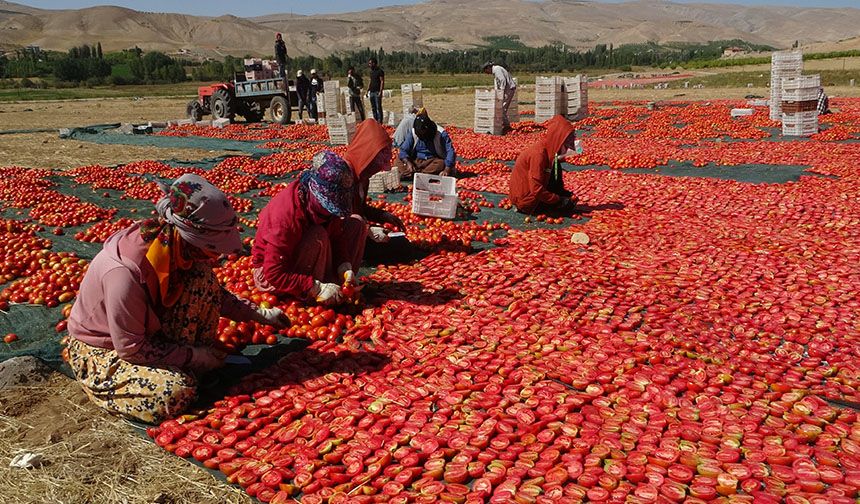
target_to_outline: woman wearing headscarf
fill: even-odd
[[[165,189],[166,195],[156,203],[157,217],[139,222],[109,237],[90,265],[84,278],[69,318],[68,360],[76,378],[92,401],[110,412],[148,422],[156,422],[181,413],[197,396],[197,376],[221,366],[226,354],[217,348],[217,327],[221,316],[237,321],[253,321],[283,327],[289,322],[280,309],[262,309],[225,291],[218,283],[209,263],[220,255],[237,252],[241,247],[236,215],[224,194],[200,176],[187,173]]]
[[[370,178],[381,171],[391,169],[391,139],[384,127],[374,121],[365,121],[358,125],[356,133],[345,154],[344,159],[351,169],[357,181],[354,202],[353,212],[363,217],[371,223],[368,236],[371,241],[378,243],[388,242],[388,238],[384,230],[380,225],[388,224],[404,232],[405,227],[401,220],[392,213],[367,205],[367,200]]]
[[[368,224],[363,217],[352,213],[355,195],[355,176],[346,161],[331,151],[323,151],[314,157],[311,168],[307,170],[274,197],[260,213],[252,253],[253,274],[256,286],[264,292],[332,305],[342,303],[341,284],[355,281],[355,274],[363,255]]]
[[[576,198],[571,199],[571,193],[564,189],[560,160],[565,156],[575,152],[575,126],[562,116],[558,115],[544,123],[547,129],[544,138],[536,142],[522,152],[517,159],[510,180],[510,199],[520,212],[528,214],[552,212],[567,212],[573,210]]]

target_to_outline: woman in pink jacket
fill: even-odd
[[[176,179],[156,206],[158,218],[142,221],[111,236],[89,266],[69,318],[70,342],[68,346],[69,363],[82,387],[93,402],[110,412],[148,422],[156,422],[181,413],[196,397],[198,375],[221,366],[226,354],[215,347],[219,318],[223,316],[238,321],[254,321],[282,327],[289,322],[279,309],[261,309],[226,292],[218,283],[208,263],[219,255],[238,251],[241,247],[236,214],[222,192],[198,175],[188,174]]]

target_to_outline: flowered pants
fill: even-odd
[[[155,423],[178,415],[195,400],[197,393],[197,380],[191,373],[175,367],[156,367],[132,364],[120,358],[115,350],[93,347],[71,337],[68,348],[69,364],[88,397],[100,407],[112,413],[150,423]],[[154,348],[173,342],[191,345],[205,345],[216,336],[220,312],[222,291],[211,269],[205,266],[195,266],[183,274],[184,289],[178,301],[162,317],[162,335],[152,341]]]

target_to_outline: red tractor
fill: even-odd
[[[272,123],[286,124],[290,122],[292,115],[292,108],[298,101],[295,87],[292,81],[288,81],[289,92],[285,92],[285,81],[279,78],[255,80],[245,80],[243,73],[237,73],[234,81],[198,87],[198,97],[187,105],[186,112],[188,117],[198,121],[208,114],[212,114],[214,119],[226,118],[232,122],[237,115],[244,117],[247,122],[258,122],[262,120],[268,107]]]

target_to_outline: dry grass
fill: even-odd
[[[124,421],[109,416],[91,404],[75,382],[55,372],[44,385],[0,389],[0,471],[0,503],[55,503],[59,504],[106,503],[196,503],[205,504],[228,503],[250,503],[251,499],[239,489],[218,481],[204,470],[166,452],[132,432]],[[9,460],[21,450],[42,454],[45,461],[41,467],[27,470],[9,468]]]

